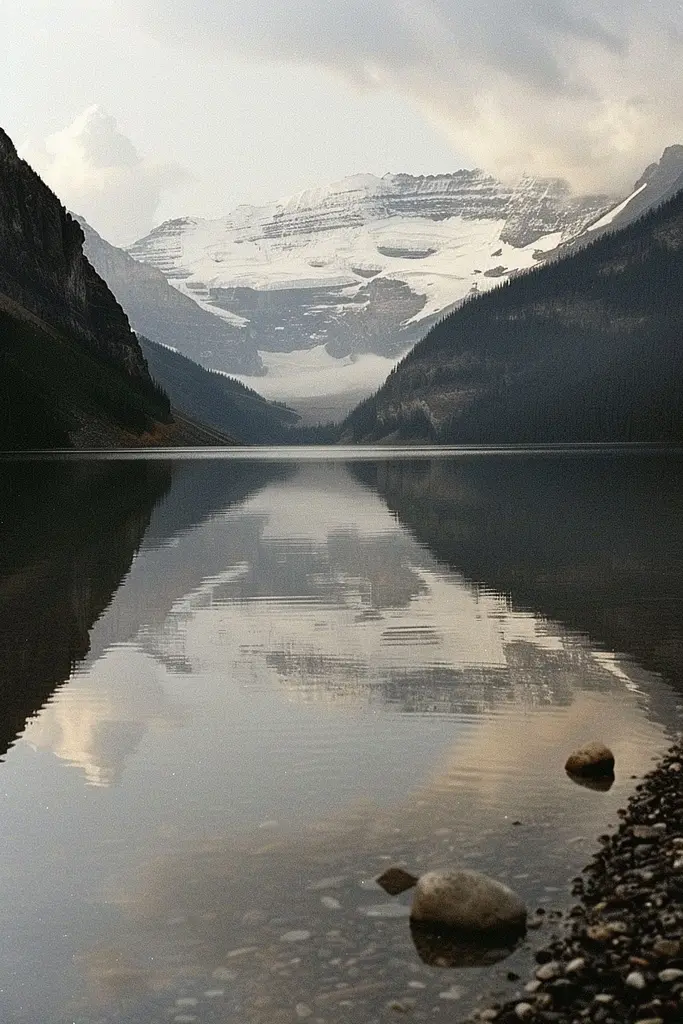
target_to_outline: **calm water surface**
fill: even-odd
[[[34,461],[1,463],[0,640],[0,750],[0,1019],[7,1024],[82,1024],[372,1022],[396,1018],[395,1000],[412,1020],[460,1021],[478,999],[515,992],[508,971],[525,972],[535,946],[548,940],[553,921],[500,963],[444,969],[412,941],[407,918],[410,894],[391,900],[372,880],[393,861],[418,871],[450,865],[474,866],[510,883],[535,908],[567,910],[570,884],[642,775],[680,726],[683,654],[683,482],[677,453],[580,453],[366,456],[363,460],[292,457]],[[606,793],[578,787],[562,771],[568,751],[594,736],[608,742],[617,756],[617,783]]]

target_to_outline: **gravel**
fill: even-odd
[[[496,1024],[517,1024],[521,1020],[563,1024],[681,1024],[683,1020],[683,744],[679,740],[657,767],[642,780],[624,812],[620,810],[621,825],[613,835],[600,837],[601,848],[574,884],[573,893],[580,901],[571,909],[564,934],[538,953],[536,974],[511,1001],[474,1013],[470,1020],[495,1020]]]

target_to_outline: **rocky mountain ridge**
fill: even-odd
[[[152,378],[137,339],[120,304],[83,254],[84,232],[38,175],[20,158],[10,138],[0,128],[0,450],[65,447],[122,447],[156,444],[215,443],[215,430],[211,439],[203,436],[200,426],[173,421],[168,397]]]
[[[191,299],[172,287],[157,268],[135,260],[123,250],[108,243],[81,217],[74,214],[84,234],[83,250],[90,263],[105,281],[124,309],[134,330],[157,343],[182,350],[184,354],[201,364],[209,365],[225,351],[229,352],[232,366],[244,374],[258,375],[263,369],[257,351],[247,343],[244,331],[200,307]]]

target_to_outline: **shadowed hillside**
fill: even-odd
[[[605,236],[573,256],[522,275],[490,293],[471,300],[432,329],[392,372],[383,388],[351,413],[339,431],[343,441],[419,439],[450,443],[510,443],[604,441],[681,441],[683,432],[683,192],[663,206],[619,232]]]

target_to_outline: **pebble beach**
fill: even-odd
[[[567,916],[565,930],[536,953],[536,972],[507,1002],[474,1012],[470,1020],[515,1024],[522,1019],[550,1024],[579,1024],[585,1020],[603,1024],[681,1024],[683,1020],[683,746],[681,736],[657,766],[638,784],[626,808],[620,812],[621,822],[614,834],[600,836],[600,849],[574,883],[573,891],[577,901]]]

